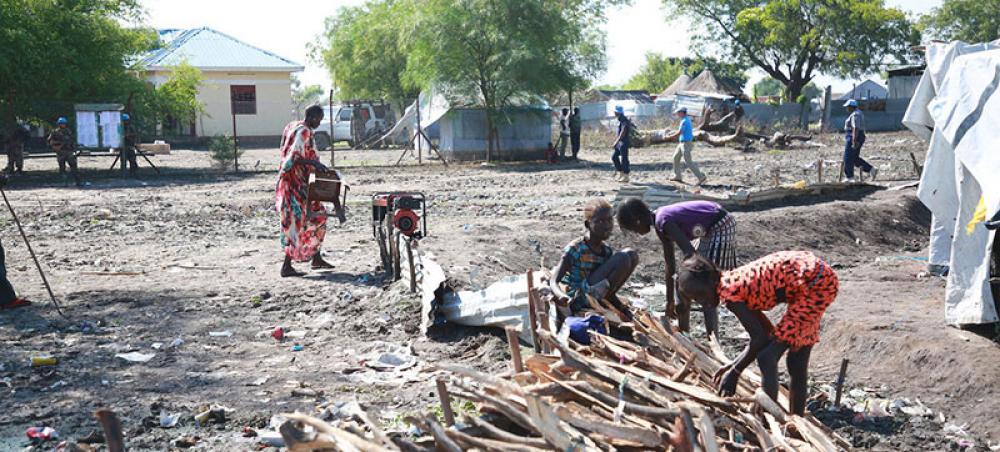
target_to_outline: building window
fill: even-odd
[[[231,85],[231,109],[233,114],[240,115],[254,115],[257,113],[256,90],[254,85]]]

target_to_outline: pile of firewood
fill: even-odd
[[[326,447],[345,450],[489,450],[493,451],[578,450],[640,450],[737,451],[752,450],[827,451],[850,450],[850,444],[820,424],[815,418],[791,415],[759,390],[759,376],[749,371],[745,372],[735,397],[725,398],[716,395],[712,380],[725,358],[717,343],[709,349],[698,345],[683,335],[668,330],[648,312],[637,312],[632,322],[621,326],[631,329],[634,343],[591,332],[590,346],[559,340],[542,323],[535,337],[549,353],[536,353],[521,362],[519,349],[513,355],[512,371],[504,375],[490,375],[457,366],[440,366],[443,377],[437,381],[444,423],[430,415],[408,419],[429,435],[424,442],[389,438],[372,424],[351,434],[325,425],[319,432]],[[451,408],[452,398],[474,401],[483,416],[467,416],[456,420]],[[291,435],[290,450],[312,450],[316,448],[295,448],[294,439],[301,431]],[[781,405],[787,406],[786,394],[781,394]],[[302,425],[288,425],[290,433]]]

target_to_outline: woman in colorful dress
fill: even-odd
[[[306,120],[289,123],[283,131],[280,149],[281,161],[276,192],[276,205],[281,223],[281,242],[284,249],[285,257],[281,272],[282,277],[299,276],[303,274],[294,269],[292,262],[302,262],[311,261],[311,269],[329,269],[334,267],[322,258],[321,249],[327,230],[327,217],[325,208],[317,201],[309,203],[307,199],[309,178],[315,171],[328,171],[327,167],[319,161],[313,138],[313,131],[321,122],[324,116],[322,108],[318,106],[311,106],[306,111]],[[341,222],[345,221],[343,209],[336,213]]]

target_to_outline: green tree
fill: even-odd
[[[383,99],[396,100],[407,103],[417,97],[421,88],[406,76],[409,47],[416,5],[410,0],[370,0],[361,6],[340,8],[335,16],[326,19],[325,30],[318,44],[313,46],[313,57],[323,62],[329,71],[339,96],[343,99]]]
[[[142,12],[138,0],[0,0],[0,69],[0,123],[10,125],[16,118],[52,121],[58,116],[70,116],[75,102],[92,102],[125,101],[137,83],[125,63],[155,44],[155,35],[143,28],[130,28],[123,24],[137,23]]]
[[[158,117],[167,123],[176,126],[174,132],[181,130],[196,119],[198,115],[205,113],[204,105],[197,97],[203,78],[200,70],[185,62],[171,68],[167,81],[156,89],[156,105]]]
[[[772,77],[765,77],[753,85],[753,93],[754,97],[764,97],[777,96],[783,94],[783,85]]]
[[[971,43],[989,42],[997,39],[1000,35],[1000,0],[944,0],[943,4],[920,18],[919,24],[926,37],[931,39],[952,40],[959,40]]]
[[[320,103],[323,99],[324,91],[320,85],[313,85],[303,86],[297,76],[292,75],[292,102],[297,118],[303,117],[305,109],[310,105]]]
[[[488,138],[487,159],[491,159],[498,143],[497,124],[503,110],[514,98],[528,94],[544,95],[584,86],[583,81],[601,69],[603,59],[603,42],[582,42],[600,34],[590,33],[581,27],[597,13],[603,11],[604,2],[593,0],[568,0],[564,2],[540,0],[428,0],[420,2],[408,66],[408,76],[420,87],[435,84],[460,95],[478,100],[485,109]],[[581,48],[590,48],[589,53],[583,54]],[[587,62],[588,58],[596,59],[598,63]]]
[[[907,59],[910,45],[917,42],[917,34],[903,12],[895,8],[886,8],[883,0],[663,0],[665,4],[689,16],[706,29],[696,40],[700,47],[724,54],[723,61],[746,62],[758,67],[785,86],[787,97],[797,99],[803,89],[819,72],[846,77],[859,76],[876,68],[890,56],[902,62]]]
[[[646,60],[639,70],[625,85],[625,89],[634,90],[644,90],[656,94],[660,93],[676,80],[684,71],[684,64],[677,58],[669,58],[657,53],[647,52],[645,56]]]

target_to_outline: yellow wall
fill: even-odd
[[[232,134],[232,116],[230,112],[230,85],[256,85],[257,115],[237,115],[237,131],[239,136],[279,136],[287,123],[295,119],[291,102],[291,89],[290,72],[219,72],[203,71],[204,79],[197,98],[205,105],[206,113],[197,119],[196,130],[198,136],[211,136],[221,134]],[[167,72],[150,72],[146,78],[158,86],[166,81]]]

